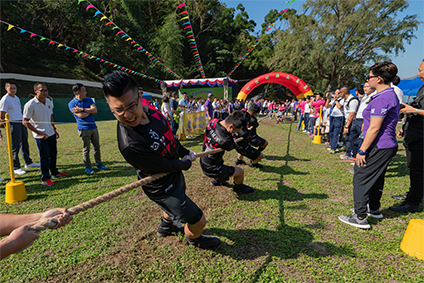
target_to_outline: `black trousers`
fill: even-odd
[[[385,175],[388,165],[391,160],[396,154],[398,147],[386,149],[380,149],[376,146],[368,149],[365,161],[367,162],[365,166],[359,167],[355,164],[354,168],[353,185],[353,193],[355,212],[357,216],[362,218],[367,216],[367,203],[369,205],[370,210],[378,210],[380,207],[380,201],[382,194],[384,185]]]
[[[424,157],[424,141],[422,140],[407,144],[404,143],[407,159],[407,165],[410,171],[410,190],[407,194],[406,203],[412,206],[419,206],[423,199],[424,191],[424,177],[423,179],[424,171],[423,167]]]

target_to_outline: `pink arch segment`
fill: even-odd
[[[238,94],[237,99],[241,100],[245,100],[252,90],[258,86],[265,83],[277,83],[283,85],[291,90],[298,100],[299,99],[305,97],[309,95],[313,95],[313,94],[309,86],[302,80],[294,75],[282,72],[274,72],[272,73],[264,74],[252,80],[246,84]]]

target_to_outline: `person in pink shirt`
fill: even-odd
[[[269,103],[268,107],[269,119],[272,119],[272,114],[275,107],[275,102],[273,99],[273,101]]]
[[[313,102],[312,101],[311,106],[315,108],[315,112],[314,116],[315,120],[319,118],[320,113],[320,109],[325,107],[325,101],[323,97],[324,97],[322,93],[316,93],[315,97],[316,99],[317,100]],[[311,133],[313,134],[311,135],[316,135],[317,133],[317,131],[315,131]]]
[[[277,124],[280,122],[282,122],[280,123],[284,122],[284,116],[286,108],[284,104],[280,104],[282,105],[278,105],[277,110],[278,108],[277,116],[277,120],[276,118]]]
[[[305,120],[304,117],[305,105],[306,103],[304,98],[300,98],[299,101],[298,109],[299,108],[300,108],[300,112],[299,121],[297,128],[295,131],[299,131],[303,121]]]

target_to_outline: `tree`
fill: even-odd
[[[386,59],[387,54],[404,52],[404,43],[410,44],[411,40],[415,37],[413,33],[420,23],[417,19],[417,15],[408,15],[401,19],[397,18],[398,13],[409,7],[407,0],[307,0],[303,7],[305,15],[294,15],[290,18],[288,29],[277,34],[276,39],[275,53],[269,62],[269,66],[277,69],[294,70],[294,74],[302,77],[307,76],[307,80],[315,80],[317,87],[323,91],[346,84],[355,84],[363,82],[366,71],[366,66],[374,62]]]

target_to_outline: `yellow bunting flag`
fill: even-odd
[[[59,47],[63,46],[63,44],[60,44],[56,47],[60,48]]]
[[[14,25],[9,24],[7,31],[11,30],[14,26]]]
[[[99,20],[101,21],[105,19],[108,19],[106,18],[108,17],[104,16]]]

